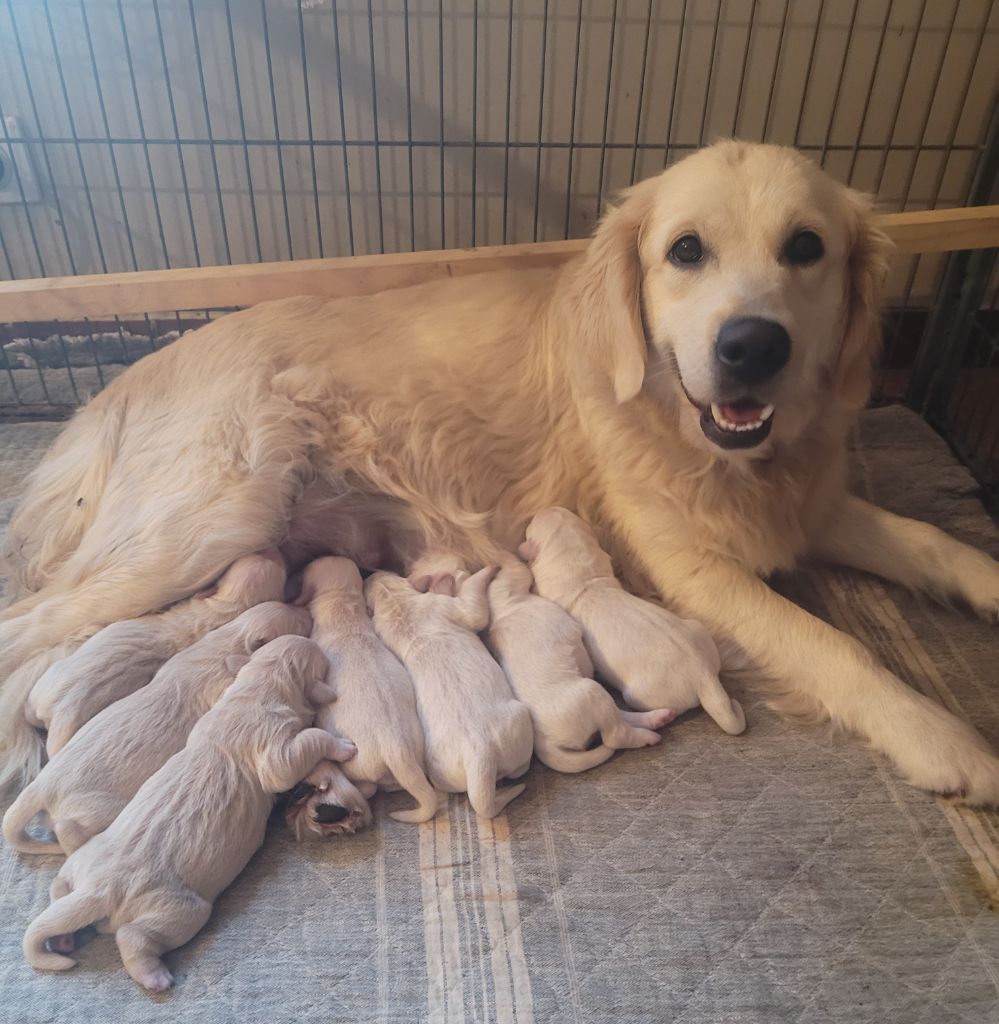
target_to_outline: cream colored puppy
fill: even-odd
[[[167,660],[205,635],[258,603],[281,599],[286,577],[285,563],[275,548],[234,561],[215,586],[158,614],[112,623],[84,643],[77,651],[51,666],[32,689],[25,710],[30,723],[48,729],[46,744],[49,758],[59,751],[81,726],[106,707],[145,686]]]
[[[672,721],[676,712],[668,708],[639,712],[621,711],[607,691],[592,679],[593,667],[584,645],[582,627],[556,603],[531,593],[532,573],[521,562],[506,563],[489,588],[490,624],[484,640],[505,672],[516,697],[530,709],[534,727],[536,755],[543,763],[560,772],[581,772],[604,762],[618,749],[656,745],[662,737],[655,731]],[[599,745],[587,747],[596,738]]]
[[[369,782],[382,788],[406,790],[417,802],[417,808],[391,813],[396,820],[415,823],[429,820],[436,814],[440,801],[424,770],[424,740],[413,684],[406,669],[376,634],[365,604],[362,579],[355,563],[346,558],[330,557],[315,560],[306,568],[299,605],[307,603],[313,624],[311,638],[325,652],[331,667],[329,679],[336,693],[336,700],[320,709],[316,723],[336,735],[349,736],[357,747],[357,755],[342,770],[354,783]]]
[[[370,576],[364,589],[376,630],[409,671],[416,691],[417,705],[425,736],[427,773],[434,786],[446,792],[467,792],[473,808],[481,817],[493,818],[526,787],[521,783],[496,792],[496,779],[522,776],[529,767],[534,744],[530,711],[514,698],[505,676],[476,634],[484,630],[490,621],[486,588],[498,570],[490,566],[465,579],[456,595],[453,577],[439,578],[434,591],[421,593],[402,577],[382,572]]]
[[[3,818],[3,834],[9,844],[23,853],[71,853],[90,838],[108,827],[140,787],[169,757],[181,750],[194,724],[218,700],[250,653],[285,633],[307,636],[312,626],[307,611],[271,601],[255,606],[170,659],[147,686],[105,709],[81,729],[16,799]],[[26,829],[40,812],[46,815],[56,838],[55,842],[31,838]]]
[[[285,820],[299,841],[307,831],[325,837],[338,834],[351,834],[370,825],[372,814],[368,801],[376,792],[376,785],[369,782],[354,783],[344,773],[340,764],[325,759],[288,794],[289,800],[285,812]]]
[[[52,904],[28,928],[22,945],[28,961],[38,969],[66,970],[77,962],[62,954],[75,948],[74,932],[96,922],[113,932],[126,970],[144,989],[161,993],[174,983],[160,956],[190,940],[208,921],[214,900],[235,879],[262,842],[274,795],[293,786],[323,758],[341,757],[346,743],[317,728],[311,728],[316,706],[333,696],[324,679],[328,667],[321,651],[303,637],[287,636],[272,641],[250,658],[226,693],[194,726],[185,746],[151,776],[109,828],[67,859],[51,887]]]
[[[727,695],[719,680],[720,659],[713,639],[700,623],[674,615],[663,608],[626,592],[614,575],[611,559],[599,546],[590,528],[581,519],[563,508],[550,508],[536,515],[527,528],[527,539],[519,551],[530,563],[538,594],[556,602],[580,623],[587,648],[599,675],[621,692],[629,706],[645,710],[668,705],[679,714],[700,704],[723,730],[733,735],[743,732],[746,723],[742,707]]]

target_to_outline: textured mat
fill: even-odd
[[[58,859],[21,859],[0,850],[0,1021],[22,1024],[132,1022],[417,1022],[763,1024],[839,1022],[882,1024],[999,1024],[999,919],[987,896],[999,892],[996,816],[953,809],[898,782],[884,761],[851,741],[781,720],[749,698],[747,734],[727,737],[700,713],[672,726],[660,748],[626,754],[582,776],[561,776],[536,766],[526,792],[494,823],[478,822],[461,799],[452,798],[447,816],[421,827],[400,825],[386,817],[402,796],[379,802],[372,830],[342,841],[294,843],[277,821],[246,871],[220,900],[212,921],[194,941],[168,958],[178,977],[171,995],[148,998],[123,973],[111,941],[97,938],[81,952],[81,966],[64,976],[36,976],[21,958],[20,937],[27,922],[43,908]],[[852,572],[805,572],[776,583],[784,593],[864,640],[901,676],[968,717],[999,747],[999,631]],[[924,423],[901,409],[865,414],[856,438],[857,485],[886,507],[933,522],[999,555],[999,532],[981,508],[972,479]],[[57,428],[36,425],[0,428],[0,495],[9,498]]]

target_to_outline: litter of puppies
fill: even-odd
[[[492,818],[525,789],[524,777],[534,754],[555,771],[580,772],[606,761],[616,750],[654,745],[674,716],[701,704],[726,733],[742,732],[746,717],[719,682],[720,657],[706,629],[625,592],[588,526],[565,509],[547,509],[530,522],[520,556],[473,573],[447,552],[427,552],[407,578],[379,570],[365,579],[346,557],[322,557],[306,565],[294,604],[278,601],[288,590],[284,560],[273,550],[236,561],[213,589],[155,615],[107,627],[49,669],[37,684],[26,712],[34,725],[49,727],[49,761],[3,816],[3,837],[20,853],[69,855],[51,887],[52,904],[27,928],[25,957],[37,969],[60,971],[72,968],[79,930],[94,924],[114,934],[126,971],[149,992],[165,991],[174,980],[160,957],[186,942],[206,924],[218,894],[236,878],[263,839],[265,824],[278,795],[286,793],[286,820],[296,835],[350,833],[371,823],[370,800],[377,790],[406,790],[416,805],[392,813],[399,822],[421,823],[433,818],[447,793],[466,793],[477,815]],[[623,709],[594,677],[621,692]]]

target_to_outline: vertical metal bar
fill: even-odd
[[[39,274],[43,277],[47,276],[45,263],[35,230],[29,204],[28,204],[16,156],[12,163],[14,178],[20,199],[20,205],[24,213],[31,242],[39,268]],[[0,109],[0,129],[9,152],[15,153],[5,117]],[[26,161],[30,159],[30,153],[26,145],[22,149]]]
[[[2,251],[7,268],[7,278],[10,280],[16,279],[16,275],[13,262],[12,262],[4,234],[0,231],[0,251]]]
[[[745,79],[749,56],[751,50],[758,0],[753,0],[750,14],[746,44],[740,71],[739,82],[732,125],[731,136],[736,136],[745,83]]]
[[[853,39],[853,33],[859,6],[859,0],[854,0],[847,32],[846,43],[837,78],[832,107],[828,118],[819,162],[820,166],[824,167],[840,99],[841,91]]]
[[[299,39],[302,69],[308,143],[313,190],[314,209],[320,258],[325,255],[323,240],[321,212],[319,198],[317,167],[311,106],[311,97],[309,83],[302,0],[297,0],[296,4],[299,30]],[[338,33],[337,6],[335,1],[332,5],[338,61],[338,78],[340,73],[339,31]],[[344,127],[343,138],[343,148],[346,155],[346,133]],[[351,222],[350,226],[351,240],[351,254],[354,254]],[[348,212],[350,207],[348,199]]]
[[[79,393],[71,365],[69,352],[64,338],[61,332],[56,332],[65,362],[68,379],[76,402],[79,403],[80,399]]]
[[[773,71],[768,93],[762,136],[761,141],[766,142],[769,135],[770,120],[773,108],[773,100],[776,86],[783,63],[783,45],[789,17],[790,7],[790,0],[785,0]]]
[[[533,230],[533,240],[538,241],[540,187],[543,129],[548,27],[549,0],[545,0],[543,12],[543,26],[541,46],[541,57],[536,155],[535,170],[535,184]]]
[[[578,0],[577,9],[572,88],[571,95],[570,136],[567,157],[567,173],[564,224],[564,238],[569,238],[572,191],[572,186],[575,140],[577,102],[581,41],[582,10],[583,0]]]
[[[123,49],[126,58],[135,109],[137,118],[152,202],[165,267],[169,268],[171,264],[155,182],[141,107],[128,36],[121,1],[117,1],[120,28],[122,33]]]
[[[717,48],[717,42],[722,15],[722,11],[724,0],[718,0],[716,15],[713,33],[707,77],[707,84],[703,103],[701,120],[698,138],[699,147],[704,145],[706,128],[713,80],[713,72]]]
[[[633,184],[635,180],[643,111],[647,68],[651,30],[651,24],[653,8],[653,0],[649,0],[647,7],[645,27],[645,40],[639,80],[639,90],[631,164],[629,178],[629,184]]]
[[[266,0],[260,0],[264,46],[266,58],[267,75],[273,121],[275,142],[278,164],[279,179],[289,260],[294,260],[294,250],[289,211],[285,172],[284,170],[279,118],[278,114],[269,31]]]
[[[120,210],[133,270],[138,270],[138,264],[131,227],[128,216],[121,179],[102,87],[87,13],[85,0],[80,0],[79,4],[91,65],[98,103],[105,135],[107,139],[108,152]]]
[[[231,264],[232,258],[227,226],[214,137],[212,129],[210,112],[193,0],[188,0],[188,8],[193,40],[195,59],[202,102],[208,136],[209,150],[213,171],[226,263]],[[158,9],[158,0],[153,0],[154,11]],[[129,64],[131,73],[131,58],[129,54]],[[118,0],[119,11],[121,8],[121,0]],[[136,92],[136,103],[138,106],[138,96]],[[126,53],[129,49],[126,44]]]
[[[848,185],[852,184],[860,147],[861,145],[877,77],[879,65],[887,30],[893,9],[894,0],[888,0],[883,21],[881,27],[872,67],[871,79],[859,121],[857,132],[846,180]]]
[[[105,381],[102,366],[94,337],[90,327],[88,318],[84,317],[84,321],[86,328],[94,361],[94,365],[97,372],[98,380],[101,389],[105,388]],[[74,394],[76,393],[74,386]]]
[[[687,0],[683,0],[680,18],[677,48],[674,64],[674,70],[664,147],[663,162],[665,167],[668,164],[672,139],[672,135],[682,53],[687,11]]]
[[[928,0],[921,0],[921,4],[913,33],[912,41],[907,58],[905,69],[896,98],[890,123],[891,127],[888,138],[882,150],[877,173],[875,190],[879,193],[883,184],[886,171],[887,162],[891,152],[899,115],[911,73],[914,58],[927,6]]]
[[[474,248],[476,244],[477,184],[478,88],[478,40],[479,4],[478,0],[474,0],[473,7],[472,92],[472,140],[471,199],[471,243]]]
[[[52,185],[52,199],[56,207],[57,215],[71,271],[75,275],[78,271],[70,243],[64,215],[59,195],[59,190],[55,187],[55,179],[48,153],[38,109],[19,31],[14,14],[12,0],[7,0],[8,12],[11,24],[33,117],[38,130],[40,146],[46,170],[47,179]],[[4,123],[4,135],[9,141],[9,134]]]
[[[332,2],[334,41],[337,63],[337,85],[338,105],[341,127],[343,166],[347,212],[348,235],[350,254],[355,255],[355,241],[352,210],[352,200],[349,169],[349,160],[346,125],[342,69],[342,55],[337,8],[337,2]],[[316,189],[316,172],[307,71],[305,64],[305,47],[301,0],[298,0],[298,10],[306,101],[308,116],[309,142],[312,159],[314,190]],[[317,212],[317,229],[321,256],[323,249],[321,226],[318,217],[318,194],[316,190]]]
[[[263,262],[258,220],[255,205],[252,173],[246,132],[244,111],[241,93],[237,58],[232,21],[230,0],[224,0],[226,23],[236,100],[239,126],[244,158],[244,164],[247,181],[248,201],[258,262]]]
[[[42,0],[55,65],[65,108],[71,136],[93,231],[100,265],[103,272],[107,273],[108,267],[100,235],[95,209],[83,158],[67,87],[61,58],[56,39],[48,0]]]
[[[378,113],[377,80],[375,61],[375,53],[372,2],[368,0],[367,7],[368,35],[371,66],[370,71],[374,150],[376,173],[377,204],[379,231],[379,249],[380,253],[385,253],[383,200]]]
[[[411,246],[411,251],[416,251],[415,204],[414,151],[412,108],[411,58],[410,43],[409,0],[403,0],[405,59],[407,138],[407,153],[409,180],[409,203]]]
[[[53,403],[45,379],[41,361],[33,338],[29,332],[27,339],[33,357],[43,396],[46,404],[52,405]],[[73,378],[67,355],[67,368],[71,382]],[[65,352],[65,345],[63,341],[63,348]],[[74,385],[74,394],[75,392],[75,383]]]
[[[511,107],[513,32],[514,16],[513,12],[514,0],[509,0],[508,9],[507,32],[507,60],[504,156],[503,216],[502,242],[506,245],[508,237],[508,220],[510,137]]]
[[[820,0],[816,17],[816,24],[810,48],[801,100],[793,138],[793,145],[797,147],[800,141],[800,133],[812,79],[812,73],[817,45],[822,26],[822,21],[825,5],[825,0]]]
[[[607,80],[603,116],[598,183],[597,198],[595,213],[595,220],[599,219],[602,207],[603,188],[610,102],[611,96],[614,53],[618,8],[618,0],[614,0],[611,18],[611,27],[608,54]]]
[[[438,35],[439,57],[439,155],[440,177],[440,215],[441,249],[446,248],[445,170],[445,116],[444,112],[445,84],[444,26],[443,9],[443,0],[438,0]]]

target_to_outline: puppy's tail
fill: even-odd
[[[10,847],[22,853],[39,854],[58,854],[63,852],[58,842],[35,839],[28,834],[27,827],[42,809],[38,805],[33,793],[28,789],[21,793],[15,802],[9,807],[2,820],[2,830],[4,838]]]
[[[603,743],[591,749],[585,750],[567,750],[549,742],[539,735],[535,735],[535,752],[541,762],[560,773],[577,773],[585,771],[607,761],[614,754],[614,748]]]
[[[505,787],[498,791],[496,787],[497,766],[494,755],[476,750],[466,760],[466,781],[468,788],[468,798],[478,816],[490,819],[500,814],[507,804],[522,793],[526,787],[523,783]]]
[[[703,708],[722,730],[731,735],[741,734],[746,729],[746,720],[744,712],[740,704],[729,696],[716,676],[708,676],[699,693],[699,698]]]
[[[398,821],[406,823],[420,823],[431,820],[438,812],[441,801],[440,795],[428,780],[424,771],[416,762],[406,758],[401,758],[398,763],[388,765],[397,783],[417,801],[418,807],[408,810],[392,812],[391,817]]]
[[[76,961],[70,957],[49,951],[47,943],[54,937],[71,934],[106,917],[107,911],[104,900],[95,894],[72,892],[53,902],[27,929],[23,942],[23,951],[28,962],[37,969],[60,971],[70,969],[76,965]]]

